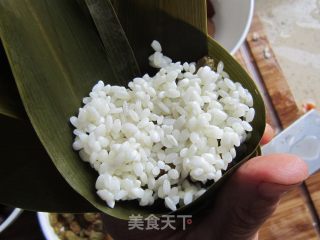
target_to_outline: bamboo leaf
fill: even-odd
[[[126,85],[128,80],[134,76],[140,75],[138,70],[139,68],[135,58],[133,57],[128,57],[128,52],[133,56],[133,52],[130,46],[123,30],[120,24],[119,24],[113,8],[109,1],[91,0],[85,0],[87,6],[90,13],[92,17],[106,51],[107,57],[113,62],[126,62],[126,64],[114,64],[113,67],[115,75],[121,73],[126,81],[122,85]],[[107,27],[105,23],[109,23]]]
[[[34,210],[50,212],[54,212],[58,209],[63,212],[79,212],[97,211],[94,207],[85,200],[70,187],[57,170],[38,139],[24,111],[12,74],[11,70],[2,45],[0,45],[0,57],[1,67],[0,76],[0,130],[1,134],[0,143],[1,156],[0,160],[1,164],[0,173],[0,203],[17,207],[29,210]],[[34,201],[35,197],[42,201]]]
[[[0,145],[1,152],[0,185],[0,203],[17,207],[29,210],[36,210],[53,212],[58,209],[64,212],[83,212],[94,211],[95,208],[85,200],[71,188],[59,173],[45,151],[29,123],[21,102],[11,71],[10,66],[4,52],[2,45],[0,45],[0,63],[1,68],[0,75],[0,130],[1,134]],[[34,198],[42,199],[35,202]]]
[[[1,164],[0,173],[0,203],[17,207],[29,210],[44,211],[54,212],[58,210],[62,212],[81,212],[96,211],[96,209],[72,189],[63,178],[57,170],[44,149],[41,145],[37,137],[29,123],[3,116],[0,115],[0,127],[1,135],[0,144],[1,156],[0,160]]]
[[[0,42],[0,114],[16,119],[22,119],[25,114],[22,105],[18,92],[16,88],[15,84],[10,67],[10,66],[6,57],[2,44]]]
[[[87,164],[81,162],[71,148],[72,138],[71,129],[68,123],[68,118],[75,113],[81,102],[82,97],[86,96],[88,92],[99,78],[111,84],[121,84],[123,73],[117,73],[114,64],[127,64],[108,57],[111,46],[105,45],[103,49],[95,29],[80,6],[70,0],[43,1],[37,0],[32,1],[22,0],[2,0],[0,4],[0,32],[14,75],[21,97],[33,126],[46,150],[60,172],[71,186],[94,206],[100,210],[112,216],[126,220],[130,214],[163,214],[169,212],[160,202],[150,207],[139,207],[135,201],[117,203],[115,209],[110,209],[96,196],[94,186],[96,175]],[[122,1],[113,1],[121,23],[129,40],[142,72],[149,71],[147,65],[147,58],[151,52],[147,47],[154,38],[161,41],[165,53],[176,60],[187,61],[196,61],[204,55],[208,55],[224,62],[229,73],[234,80],[239,81],[250,90],[254,98],[256,111],[260,116],[254,120],[254,133],[239,152],[236,162],[241,163],[250,157],[257,147],[264,129],[264,106],[260,95],[251,79],[236,61],[220,46],[207,36],[205,29],[205,2],[193,0],[182,6],[180,0],[138,0]],[[201,199],[185,210],[194,212],[202,204]],[[216,192],[214,184],[207,193],[209,197]],[[112,24],[118,24],[115,17],[110,16]],[[110,23],[106,21],[104,29],[108,29]],[[106,8],[111,7],[107,4],[103,4]],[[120,44],[126,44],[122,39]],[[109,8],[109,13],[114,13]],[[125,37],[120,34],[119,38]]]
[[[124,80],[122,74],[114,74],[114,64],[125,64],[106,57],[106,53],[92,23],[86,16],[77,2],[69,0],[46,1],[40,0],[29,1],[13,0],[0,2],[0,33],[17,85],[18,89],[27,113],[36,132],[53,162],[68,183],[81,195],[101,210],[108,212],[109,208],[96,196],[94,186],[97,174],[79,159],[78,155],[71,148],[73,139],[72,132],[68,122],[69,117],[75,114],[81,103],[81,99],[86,96],[93,85],[100,79],[112,84],[121,84]],[[34,199],[35,206],[43,199],[37,198]],[[130,59],[130,52],[126,57]],[[59,213],[62,209],[56,209]]]

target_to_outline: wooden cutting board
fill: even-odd
[[[311,196],[311,199],[317,213],[318,219],[318,226],[320,226],[320,172],[319,172],[315,174],[308,179],[307,178],[306,184],[308,191]]]
[[[243,65],[258,84],[264,94],[264,99],[267,104],[267,122],[279,131],[288,126],[302,114],[290,90],[289,85],[284,76],[276,59],[258,16],[254,16],[253,22],[245,43],[236,55],[236,59]],[[320,172],[307,180],[305,185],[291,191],[286,194],[281,201],[277,209],[270,219],[264,224],[260,232],[260,239],[265,240],[286,239],[299,240],[320,239],[319,228],[320,198]]]

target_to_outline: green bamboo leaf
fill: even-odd
[[[0,60],[1,64],[0,79],[0,98],[4,101],[0,101],[0,130],[1,134],[0,143],[0,149],[2,154],[0,159],[1,163],[0,174],[0,203],[17,207],[29,210],[33,210],[54,212],[58,210],[65,212],[85,212],[97,210],[71,188],[59,173],[39,141],[24,111],[12,74],[11,70],[2,45],[0,45]],[[35,202],[34,198],[42,199]]]
[[[95,194],[94,185],[97,174],[79,159],[78,155],[72,149],[72,130],[68,122],[69,117],[75,114],[81,103],[81,99],[86,96],[93,85],[100,79],[112,84],[119,84],[130,79],[122,78],[126,74],[114,73],[114,64],[125,64],[109,58],[104,49],[93,25],[76,1],[68,0],[47,1],[39,0],[28,1],[14,0],[0,1],[0,35],[13,72],[20,95],[31,122],[40,140],[59,171],[70,185],[96,207],[104,211],[110,211],[105,205]],[[34,198],[35,209],[41,198]],[[113,24],[111,15],[110,24]],[[127,59],[131,57],[128,52]],[[62,209],[56,209],[57,213]]]
[[[72,189],[63,178],[57,170],[41,144],[29,123],[7,117],[0,115],[0,127],[1,135],[0,144],[1,156],[0,160],[1,164],[0,173],[0,203],[17,207],[29,210],[45,211],[54,212],[58,210],[62,212],[81,212],[96,211],[96,209]]]
[[[79,212],[92,211],[95,209],[71,188],[65,181],[56,169],[51,160],[46,153],[29,123],[25,113],[17,90],[15,84],[9,64],[4,52],[2,45],[0,45],[0,63],[1,68],[0,75],[0,130],[1,134],[0,145],[1,154],[0,183],[0,203],[17,207],[29,210],[52,211],[59,209],[64,212]],[[42,200],[35,203],[34,198],[36,197]],[[74,201],[70,202],[71,198]]]
[[[2,44],[0,42],[0,114],[16,119],[22,119],[25,114],[22,105],[18,92],[16,88],[15,84],[10,67],[10,66],[6,57]]]
[[[119,74],[120,72],[126,81],[122,85],[126,85],[128,80],[133,76],[141,75],[138,70],[139,68],[135,58],[133,57],[128,57],[128,53],[134,56],[133,52],[131,48],[123,30],[116,17],[113,7],[109,1],[91,0],[85,0],[87,6],[90,13],[92,17],[106,51],[107,57],[111,59],[112,62],[126,62],[126,64],[114,64],[113,68],[114,70],[114,74]],[[114,21],[110,21],[110,18],[116,20]],[[107,27],[105,23],[109,23]]]
[[[121,84],[123,73],[115,73],[114,64],[126,64],[112,61],[105,53],[112,50],[105,45],[105,52],[102,46],[100,40],[87,16],[75,2],[70,0],[42,1],[2,0],[0,4],[0,32],[14,75],[21,97],[33,126],[49,155],[63,176],[71,186],[94,206],[100,210],[112,216],[126,220],[130,214],[163,214],[168,212],[160,202],[152,207],[139,207],[135,201],[117,203],[115,209],[110,209],[96,196],[94,186],[96,175],[87,164],[81,162],[71,148],[72,138],[71,129],[68,123],[68,118],[76,112],[81,103],[81,99],[85,96],[99,78],[111,84]],[[179,0],[151,0],[121,1],[114,1],[116,10],[143,73],[148,70],[147,59],[152,50],[147,47],[154,38],[161,41],[165,53],[176,60],[187,61],[196,61],[204,55],[208,55],[224,62],[227,70],[232,78],[242,83],[253,95],[256,111],[260,116],[254,120],[254,134],[240,150],[236,162],[241,163],[252,155],[257,147],[264,128],[264,106],[260,95],[251,79],[235,60],[220,46],[211,39],[207,37],[205,29],[205,5],[205,1],[190,1],[190,6],[185,4],[182,8]],[[191,207],[183,210],[193,211],[197,209],[203,200],[198,200]],[[208,190],[208,197],[215,193],[215,184]],[[112,24],[117,24],[116,18],[111,16]],[[108,29],[108,21],[105,25]]]

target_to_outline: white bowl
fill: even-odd
[[[214,6],[215,14],[213,18],[215,25],[215,34],[214,39],[227,49],[233,55],[239,48],[245,39],[250,27],[253,15],[254,5],[254,0],[211,0]]]
[[[46,240],[59,240],[59,238],[56,233],[55,233],[53,228],[50,223],[49,218],[49,213],[43,212],[38,212],[37,214],[39,223],[43,234],[45,236]]]
[[[0,233],[1,233],[11,225],[20,215],[23,211],[22,209],[16,208],[15,208],[5,220],[1,225],[0,223]]]

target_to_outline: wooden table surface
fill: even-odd
[[[312,202],[313,202],[315,209],[319,218],[320,214],[320,172],[319,172],[317,173],[308,179],[307,179],[306,183],[309,194],[310,192]],[[320,222],[318,222],[319,227],[320,226]]]
[[[263,28],[259,18],[255,15],[251,29],[245,42],[235,57],[242,64],[257,83],[264,96],[267,107],[267,121],[278,131],[280,131],[298,118],[302,114],[294,99],[287,82],[278,64]],[[305,240],[320,239],[320,171],[309,178],[302,186],[287,193],[283,198],[276,211],[273,215],[263,226],[260,232],[260,240],[274,240],[278,239],[293,240]],[[40,230],[35,213],[28,212],[24,212],[18,220],[13,225],[0,235],[0,240],[39,240],[44,238]]]

